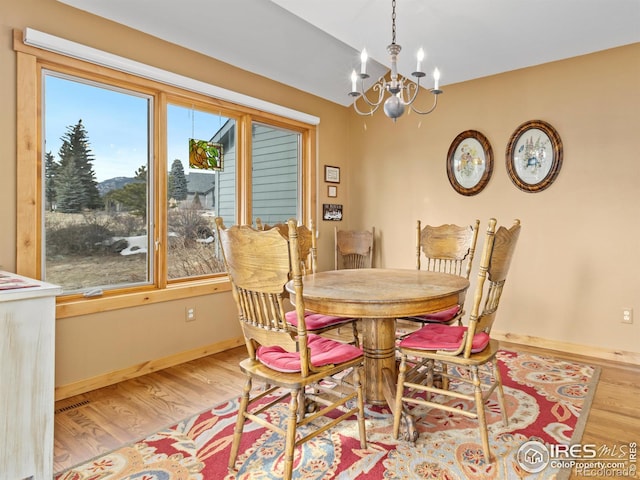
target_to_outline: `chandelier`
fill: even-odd
[[[438,95],[444,92],[439,89],[440,71],[436,68],[433,73],[434,88],[429,91],[434,95],[434,101],[432,107],[425,111],[421,111],[412,106],[418,96],[421,78],[425,77],[425,73],[421,70],[424,57],[424,51],[421,47],[417,54],[417,63],[416,70],[411,74],[416,80],[414,82],[398,74],[397,69],[397,57],[401,50],[401,46],[396,43],[396,0],[392,0],[392,43],[386,47],[391,59],[391,67],[390,82],[381,76],[371,89],[378,94],[377,100],[370,100],[365,93],[364,82],[369,76],[366,72],[367,54],[364,48],[361,54],[361,70],[358,75],[354,69],[351,75],[352,86],[350,96],[355,97],[353,105],[356,112],[361,115],[373,115],[382,103],[385,114],[395,122],[397,118],[403,115],[408,105],[416,114],[425,115],[434,111],[437,105]],[[368,108],[364,112],[358,108],[357,103],[360,96]],[[358,78],[360,78],[360,90],[357,89]],[[386,92],[388,97],[384,99]]]

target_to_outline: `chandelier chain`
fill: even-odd
[[[396,0],[392,0],[392,44],[396,44]]]

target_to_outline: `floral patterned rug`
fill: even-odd
[[[294,464],[293,479],[480,479],[561,478],[569,473],[548,467],[534,475],[523,470],[516,458],[519,447],[531,439],[553,444],[566,444],[580,440],[599,374],[597,367],[524,353],[500,351],[498,357],[506,396],[509,426],[503,426],[495,392],[488,401],[487,415],[492,453],[497,460],[490,464],[484,462],[476,421],[442,411],[421,411],[417,413],[420,435],[416,445],[393,439],[391,412],[382,408],[367,408],[367,449],[360,449],[357,424],[354,418],[298,447]],[[246,424],[234,475],[228,472],[227,465],[238,399],[233,399],[154,434],[137,443],[125,446],[56,475],[54,480],[214,480],[281,479],[284,438],[253,423]],[[284,418],[287,406],[282,405],[271,417]],[[451,388],[466,388],[462,382],[452,382]],[[461,404],[462,400],[454,400],[451,405]]]

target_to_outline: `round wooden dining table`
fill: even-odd
[[[332,270],[303,276],[303,297],[306,310],[328,315],[361,318],[365,376],[364,385],[366,401],[371,404],[387,404],[393,411],[395,396],[397,373],[395,347],[397,318],[441,311],[462,303],[470,282],[456,275],[417,270],[368,268],[370,269]],[[292,282],[287,285],[287,290],[292,296],[291,301],[295,302]]]

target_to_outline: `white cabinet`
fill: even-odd
[[[60,287],[0,271],[0,480],[20,480],[30,478],[34,480],[51,480],[53,473],[54,376],[55,306],[55,296],[62,291]],[[7,288],[10,281],[32,286],[19,288]]]

